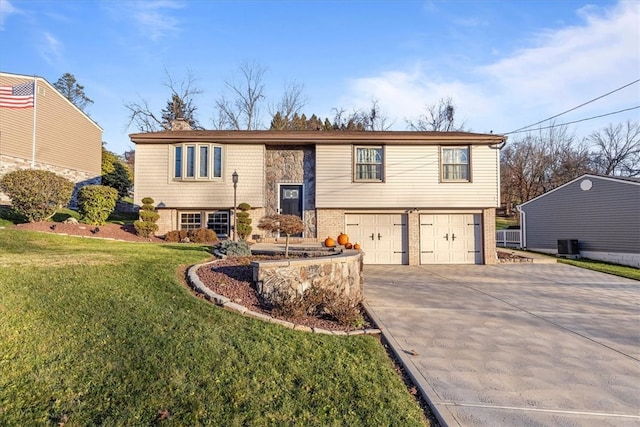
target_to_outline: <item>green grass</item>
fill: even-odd
[[[298,332],[231,313],[193,296],[179,281],[179,267],[208,259],[206,248],[193,245],[158,245],[85,239],[8,229],[0,231],[0,418],[0,426],[55,425],[66,420],[66,426],[104,425],[229,426],[276,426],[285,425],[338,426],[425,425],[421,409],[408,392],[377,339],[370,336],[338,337]],[[170,416],[157,422],[158,412],[166,409]]]
[[[106,221],[110,223],[122,224],[120,225],[127,224],[131,224],[135,221],[139,219],[138,213],[129,213],[113,211],[110,215]]]
[[[9,206],[0,206],[0,226],[9,226],[23,222],[24,222],[24,218],[20,218],[13,212],[11,210]],[[107,220],[108,223],[113,223],[122,225],[125,224],[131,224],[138,219],[138,213],[126,213],[114,211],[110,215]],[[58,210],[50,220],[54,222],[62,222],[71,217],[75,218],[76,220],[80,220],[80,216],[78,212],[74,210],[66,208]]]
[[[506,217],[496,217],[496,230],[500,230],[508,228],[507,227],[515,225],[515,226],[519,225],[519,221],[517,217],[508,218]]]
[[[615,275],[636,280],[640,280],[640,269],[632,267],[608,263],[594,260],[584,259],[573,260],[569,259],[558,259],[559,262],[576,266],[583,268]]]

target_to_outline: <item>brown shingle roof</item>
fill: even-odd
[[[397,144],[433,145],[442,144],[481,144],[492,145],[504,142],[508,137],[501,135],[472,133],[466,132],[429,132],[407,131],[280,131],[266,130],[244,131],[192,130],[185,131],[168,131],[130,134],[131,141],[138,144],[186,142],[216,142],[273,145],[304,145],[327,144],[380,143],[392,145]]]

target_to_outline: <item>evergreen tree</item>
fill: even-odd
[[[94,102],[94,101],[87,97],[84,91],[84,86],[78,84],[74,75],[70,73],[66,73],[56,81],[53,85],[60,93],[78,108],[84,112],[86,107]]]

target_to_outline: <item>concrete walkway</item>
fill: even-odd
[[[444,425],[457,426],[640,426],[640,282],[559,264],[522,263],[518,264],[447,266],[365,266],[365,305]]]

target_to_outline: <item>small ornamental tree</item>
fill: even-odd
[[[150,237],[158,230],[158,226],[156,223],[160,216],[156,211],[154,204],[154,199],[147,197],[142,199],[143,204],[140,209],[139,214],[140,219],[134,222],[134,227],[138,235],[145,237]]]
[[[24,217],[30,222],[44,221],[52,217],[58,209],[68,205],[73,195],[74,183],[69,180],[49,171],[29,169],[24,169],[11,172],[4,175],[0,180],[0,189],[11,198],[12,209]]]
[[[286,235],[285,246],[285,257],[288,258],[289,240],[290,236],[304,231],[304,223],[297,215],[269,215],[260,219],[258,226],[259,229],[272,232],[281,232]]]
[[[242,240],[246,240],[252,231],[251,222],[252,224],[252,220],[250,217],[249,219],[251,206],[247,203],[240,203],[238,206],[239,212],[236,213],[237,220],[237,224],[236,226],[238,235]]]
[[[97,185],[88,185],[81,188],[78,193],[78,208],[81,222],[93,225],[101,225],[105,224],[107,219],[115,208],[118,197],[118,193],[116,189],[107,186]]]

